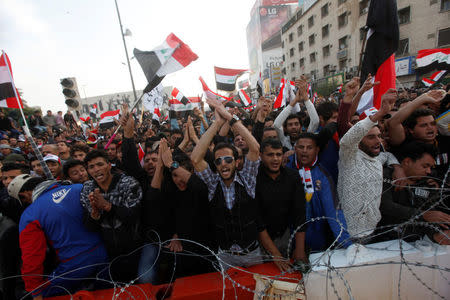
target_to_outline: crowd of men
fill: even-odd
[[[123,105],[120,122],[122,129],[106,150],[105,145],[115,129],[77,123],[70,113],[53,115],[50,110],[43,118],[39,110],[28,117],[28,121],[37,149],[24,136],[20,120],[11,118],[0,112],[0,154],[1,158],[0,235],[0,299],[16,299],[28,294],[35,299],[85,289],[107,288],[110,283],[164,283],[179,277],[272,261],[283,271],[291,271],[293,263],[307,265],[309,253],[400,238],[409,241],[425,238],[440,244],[450,245],[450,214],[448,197],[449,101],[448,87],[441,89],[388,90],[382,97],[380,107],[363,118],[355,113],[361,96],[375,85],[370,77],[361,85],[357,76],[345,84],[343,95],[337,99],[321,99],[314,103],[308,97],[306,77],[296,80],[297,94],[283,109],[273,110],[273,99],[260,97],[254,110],[250,113],[233,102],[223,103],[216,99],[207,99],[210,110],[198,109],[159,122],[146,114],[141,121]],[[43,160],[35,153],[42,152]]]

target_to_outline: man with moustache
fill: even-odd
[[[282,166],[283,148],[281,142],[277,139],[264,139],[260,147],[261,165],[258,172],[255,197],[257,201],[263,223],[265,228],[259,232],[259,240],[266,251],[282,271],[286,271],[290,269],[289,262],[285,259],[292,256],[286,253],[291,235],[290,227],[296,228],[305,223],[305,197],[298,172]],[[295,234],[295,244],[293,244],[293,251],[292,258],[296,260],[308,261],[305,252],[305,232],[306,226],[302,226]]]
[[[340,199],[350,235],[355,238],[361,243],[369,242],[369,239],[364,239],[373,232],[381,218],[381,214],[379,210],[382,192],[383,180],[383,164],[392,165],[396,168],[401,169],[397,160],[391,153],[385,152],[381,152],[381,132],[377,124],[392,108],[397,98],[397,93],[395,89],[389,89],[381,98],[381,105],[379,110],[375,110],[376,113],[364,119],[357,123],[344,135],[340,141],[339,160],[338,164],[339,170],[337,189],[339,199]],[[395,176],[398,178],[405,176]]]
[[[259,146],[256,140],[241,122],[238,117],[229,113],[222,104],[215,100],[207,99],[208,104],[215,110],[216,120],[202,136],[192,153],[191,158],[197,175],[206,184],[208,189],[209,211],[217,244],[219,261],[224,269],[234,266],[250,266],[262,262],[261,253],[258,241],[258,233],[262,227],[258,219],[257,206],[255,199],[256,178],[259,165]],[[242,171],[236,171],[238,153],[233,145],[226,143],[218,143],[214,149],[214,163],[217,168],[217,172],[213,172],[204,158],[211,141],[227,120],[231,128],[245,140],[249,149]]]
[[[338,242],[333,246],[348,247],[351,243],[347,229],[346,222],[337,197],[335,185],[331,176],[321,164],[318,156],[320,151],[318,135],[311,133],[302,133],[296,143],[295,148],[295,153],[289,157],[289,161],[286,167],[293,169],[300,175],[306,197],[306,220],[316,219],[308,224],[306,232],[306,247],[312,251],[323,251],[332,245],[334,241]]]

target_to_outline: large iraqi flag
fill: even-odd
[[[0,58],[0,107],[15,108],[19,108],[19,103],[23,109],[23,105],[18,92],[15,92],[15,86],[13,81],[11,64],[8,57],[6,53],[2,51],[2,54]],[[17,101],[16,94],[18,98],[19,96],[19,101]]]
[[[183,43],[178,37],[171,33],[162,44],[150,51],[142,51],[135,48],[132,52],[139,63],[147,79],[148,84],[144,90],[144,94],[150,91],[159,84],[166,75],[175,72],[184,68],[197,59],[198,57],[190,48],[187,44]]]
[[[395,53],[398,47],[399,41],[399,31],[397,11],[397,5],[395,0],[379,0],[370,2],[366,25],[368,29],[367,40],[364,57],[362,64],[361,83],[362,85],[370,73],[376,83],[379,80],[380,84],[376,85],[370,90],[363,94],[357,109],[359,114],[372,107],[379,109],[381,104],[381,96],[390,88],[395,88],[396,75],[395,70]]]
[[[236,82],[237,78],[245,72],[248,70],[244,69],[231,69],[216,67],[214,67],[215,72],[216,84],[217,89],[220,90],[232,92],[236,89]]]

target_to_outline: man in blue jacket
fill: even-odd
[[[19,226],[19,236],[23,262],[22,267],[22,276],[25,283],[25,289],[32,294],[34,299],[40,299],[58,294],[73,293],[79,288],[84,278],[95,278],[101,270],[107,267],[107,254],[98,234],[88,231],[83,225],[83,209],[80,202],[81,184],[73,184],[53,180],[43,181],[43,179],[26,174],[22,174],[16,177],[8,186],[8,192],[10,196],[24,203],[30,204],[21,216]],[[44,263],[47,247],[55,250],[58,261],[57,267],[49,274],[44,274]]]
[[[323,251],[332,245],[333,241],[338,240],[334,246],[347,247],[351,244],[350,237],[348,233],[345,219],[342,210],[338,208],[338,201],[334,183],[326,170],[322,167],[318,161],[319,148],[317,135],[310,133],[302,133],[296,143],[294,148],[295,153],[290,156],[286,167],[294,169],[298,171],[304,186],[306,202],[306,219],[309,221],[314,218],[320,218],[308,223],[306,233],[306,246],[312,251]]]

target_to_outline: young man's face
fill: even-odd
[[[58,142],[57,144],[58,148],[58,152],[61,154],[62,153],[66,153],[70,151],[70,148],[67,146],[65,142]]]
[[[282,148],[278,149],[272,148],[271,146],[266,146],[261,154],[261,161],[265,168],[265,169],[271,173],[279,173],[282,162],[283,153]]]
[[[86,158],[86,153],[82,151],[74,151],[73,155],[72,156],[73,158],[77,160],[84,161],[85,156]]]
[[[359,145],[359,149],[366,153],[368,155],[372,157],[374,157],[378,156],[381,150],[381,146],[382,142],[381,132],[379,128],[375,126],[364,136]]]
[[[292,138],[297,138],[300,133],[301,127],[301,126],[300,122],[298,118],[293,118],[288,120],[287,119],[286,128],[287,134]]]
[[[430,116],[422,116],[417,118],[417,123],[416,125],[410,132],[414,138],[422,141],[426,143],[431,143],[435,140],[437,133],[437,129],[436,122],[433,116],[429,115]]]
[[[17,143],[17,139],[15,138],[10,138],[9,141],[10,146],[12,147],[16,147]]]
[[[111,164],[108,162],[102,157],[98,157],[91,160],[87,163],[88,170],[87,170],[90,176],[100,185],[107,183],[110,179],[112,175],[111,172]]]
[[[268,139],[269,138],[274,139],[278,139],[278,136],[276,130],[268,130],[263,132],[262,140]]]
[[[117,145],[112,143],[111,143],[107,149],[106,150],[108,157],[111,161],[117,159]]]
[[[49,160],[51,161],[46,161],[46,163],[50,171],[53,176],[53,177],[58,178],[56,177],[60,176],[62,168],[60,164],[58,162]]]
[[[217,150],[214,155],[216,167],[217,167],[217,171],[223,180],[226,180],[231,179],[234,177],[236,168],[236,162],[233,156],[233,151],[229,148],[223,148],[218,150]],[[220,162],[216,161],[216,160],[220,159],[221,161]],[[232,162],[228,162],[225,160],[228,160]]]
[[[34,172],[38,175],[42,177],[44,176],[44,172],[39,160],[35,160],[31,162],[31,167]]]
[[[234,146],[237,148],[244,149],[248,149],[248,146],[246,142],[241,135],[237,135],[234,139]]]
[[[319,148],[316,144],[315,141],[309,138],[300,138],[296,143],[295,147],[295,151],[297,158],[298,162],[303,166],[311,166],[314,162],[319,152]]]
[[[83,183],[89,180],[88,174],[84,166],[82,165],[76,165],[68,170],[68,176],[70,180],[74,183]]]
[[[410,158],[405,158],[401,163],[403,169],[407,177],[417,177],[411,179],[415,180],[419,180],[423,177],[430,175],[432,170],[435,166],[435,160],[429,153],[424,153],[424,155],[420,158],[415,161]]]
[[[14,169],[16,170],[11,170],[3,172],[2,173],[2,182],[5,187],[8,187],[9,183],[16,177],[22,174],[22,171],[19,169]]]
[[[146,154],[144,158],[144,165],[143,167],[146,172],[147,172],[148,176],[153,177],[156,169],[156,167],[158,160],[158,154],[156,153],[149,153],[151,154]]]

